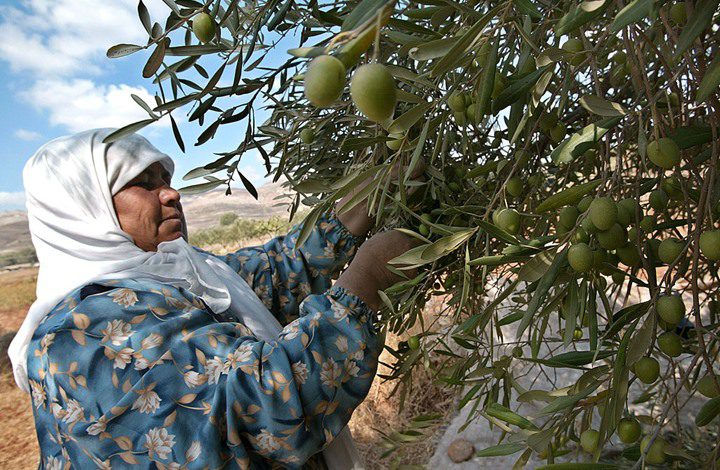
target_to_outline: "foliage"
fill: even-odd
[[[421,349],[399,353],[390,378],[405,382],[431,349],[446,355],[441,381],[465,391],[460,403],[507,432],[497,448],[482,455],[520,452],[519,467],[534,453],[551,462],[577,445],[581,432],[596,428],[600,445],[586,458],[597,463],[619,420],[629,412],[629,387],[646,389],[636,400],[658,408],[639,418],[651,439],[682,413],[681,391],[694,393],[697,380],[712,368],[719,352],[717,314],[718,278],[715,250],[700,250],[700,234],[718,227],[720,184],[717,174],[720,67],[717,0],[677,3],[654,1],[507,0],[496,2],[437,0],[414,1],[356,0],[321,5],[316,2],[222,1],[164,0],[173,10],[163,28],[139,11],[150,37],[146,46],[118,45],[107,51],[111,58],[149,48],[153,51],[143,72],[161,87],[156,106],[145,105],[151,118],[119,130],[111,139],[136,130],[190,103],[189,121],[208,122],[195,145],[210,141],[221,126],[245,124],[238,146],[185,176],[206,180],[185,190],[200,191],[231,182],[243,153],[257,149],[276,181],[283,175],[298,192],[292,213],[302,204],[311,207],[308,223],[370,176],[374,180],[345,207],[367,200],[378,230],[399,227],[424,242],[392,262],[396,269],[421,267],[419,275],[385,290],[384,324],[401,334],[417,322],[425,302],[433,295],[449,295],[451,335],[425,327]],[[396,80],[398,101],[391,119],[375,123],[360,114],[348,89],[330,107],[314,108],[303,95],[303,76],[309,59],[326,54],[337,56],[352,75],[360,64],[382,63]],[[532,365],[539,374],[575,372],[577,380],[550,390],[532,390],[514,373],[517,364]],[[674,291],[691,303],[680,325],[667,324],[655,314],[655,300]],[[206,9],[219,25],[215,39],[201,45],[193,38],[189,22]],[[660,380],[645,387],[630,369],[647,355],[662,359]],[[593,267],[582,273],[568,267],[568,247],[583,242],[593,249]],[[678,332],[683,341],[683,356],[669,359],[655,344],[662,329]],[[298,38],[286,63],[269,65],[268,53],[280,37]],[[718,457],[717,449],[690,455],[669,444],[665,457],[707,465]],[[667,266],[659,261],[657,248],[662,238],[682,240],[681,255]],[[427,162],[426,181],[415,183],[404,178],[422,158]],[[210,73],[199,64],[202,55],[220,56],[222,65]],[[390,170],[397,161],[408,166],[398,185],[391,184]],[[258,125],[254,106],[267,102],[271,117]],[[298,139],[305,127],[315,131],[311,145]],[[522,407],[529,402],[541,407],[534,416],[525,416]],[[568,205],[575,216],[557,221],[558,212]],[[520,213],[520,228],[516,227],[505,207]],[[647,301],[631,303],[629,293],[638,291]],[[183,45],[171,45],[175,31],[185,38]],[[203,78],[200,84],[186,77],[192,72]],[[185,146],[173,120],[178,145]],[[408,200],[410,185],[420,187]],[[227,179],[210,175],[226,170]],[[238,172],[249,192],[253,186]],[[169,81],[172,97],[162,88]]]
[[[230,225],[238,219],[239,217],[236,213],[232,212],[228,212],[230,213],[226,213],[222,214],[219,221],[221,226],[225,226]]]
[[[202,247],[206,247],[218,244],[226,245],[239,242],[245,240],[258,238],[279,233],[286,233],[293,225],[281,216],[274,216],[268,219],[238,219],[236,216],[230,224],[221,224],[212,228],[196,230],[189,234],[189,243],[194,246]]]
[[[18,264],[33,263],[37,262],[37,256],[35,252],[34,248],[26,248],[24,249],[0,254],[0,267],[10,266]]]

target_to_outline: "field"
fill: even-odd
[[[398,393],[390,397],[395,384],[376,378],[365,402],[356,409],[349,425],[358,448],[366,461],[368,469],[390,468],[395,462],[407,465],[421,465],[427,462],[434,451],[436,442],[453,407],[453,395],[433,385],[429,371],[421,370],[414,379],[413,390],[408,394],[401,412]],[[24,469],[37,468],[39,454],[29,396],[20,391],[14,384],[6,352],[7,346],[22,322],[25,313],[35,298],[35,284],[37,277],[37,268],[28,268],[0,273],[0,317],[3,321],[0,327],[0,393],[4,397],[0,404],[0,414],[3,418],[0,430],[0,468]],[[425,431],[429,438],[406,445],[386,459],[379,459],[383,451],[381,431],[387,433],[402,429],[405,423],[414,416],[435,412],[445,417]],[[260,244],[280,232],[273,232],[239,241],[220,236],[233,230],[221,230],[206,234],[195,234],[197,238],[205,236],[212,243],[197,245],[216,253],[223,253],[240,247]],[[392,363],[393,357],[385,350],[380,358],[379,374],[386,374],[390,371],[381,363]],[[428,304],[428,317],[434,317],[441,305],[440,301]],[[389,334],[385,343],[394,349],[402,339]],[[257,235],[256,228],[253,224],[244,224]],[[431,364],[435,365],[438,358],[431,355]]]
[[[0,324],[0,347],[2,351],[0,358],[0,395],[4,398],[0,402],[0,414],[3,418],[0,430],[0,468],[37,468],[38,460],[38,451],[29,396],[25,394],[15,386],[6,350],[12,338],[22,322],[25,314],[35,297],[35,285],[37,277],[37,268],[30,268],[0,274]]]

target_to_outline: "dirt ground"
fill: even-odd
[[[7,469],[38,468],[39,454],[32,413],[30,397],[15,386],[6,349],[23,320],[27,310],[34,299],[35,282],[37,278],[37,267],[7,272],[0,272],[0,397],[0,422],[0,468]]]
[[[399,412],[399,392],[389,397],[396,383],[384,382],[377,376],[366,399],[355,411],[349,425],[359,451],[367,463],[367,470],[391,468],[400,465],[422,465],[428,462],[453,411],[453,397],[450,391],[441,389],[433,383],[430,373],[421,367],[415,376],[413,390],[406,399],[404,410]],[[8,344],[21,324],[27,310],[34,299],[37,267],[8,272],[0,272],[0,377],[0,423],[0,469],[29,469],[38,467],[39,453],[35,432],[30,397],[19,390],[14,384],[6,352]],[[384,450],[381,431],[388,434],[401,430],[413,416],[435,413],[445,416],[437,424],[425,430],[427,438],[404,446],[388,458],[379,459]],[[381,363],[392,363],[395,359],[388,351],[384,351],[380,358],[379,374],[388,374],[390,370]],[[441,307],[439,302],[429,302],[427,317],[435,316]],[[402,339],[388,334],[386,345],[395,348]],[[438,363],[439,358],[431,356],[431,368]]]

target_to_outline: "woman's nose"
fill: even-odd
[[[169,203],[174,202],[175,204],[179,203],[181,197],[179,192],[173,188],[166,185],[161,189],[160,193],[160,197],[161,201],[164,205],[168,205]]]

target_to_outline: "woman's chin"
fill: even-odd
[[[164,236],[159,243],[175,240],[183,237],[183,232],[180,230],[176,230]]]

